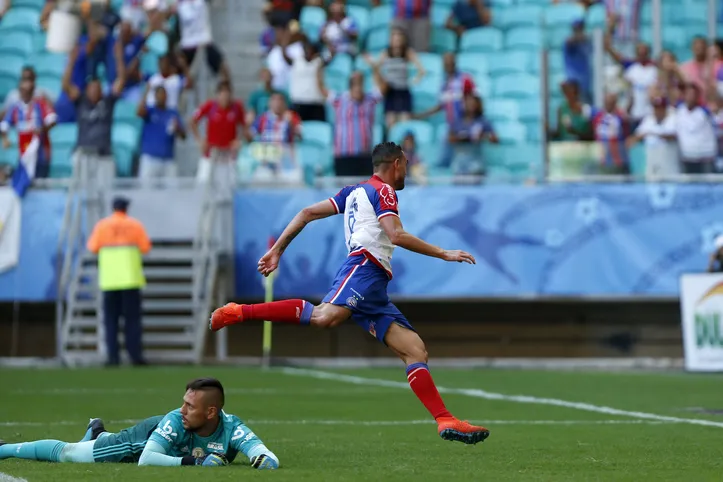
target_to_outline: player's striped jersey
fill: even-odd
[[[263,443],[238,417],[221,412],[221,421],[215,433],[207,437],[199,437],[195,433],[186,431],[183,426],[180,408],[169,413],[159,422],[157,427],[152,433],[149,439],[161,445],[166,451],[167,455],[181,457],[190,455],[199,458],[211,453],[224,454],[230,463],[240,452],[250,458],[269,451]]]
[[[384,270],[391,279],[392,274],[391,261],[394,246],[382,228],[379,220],[386,216],[398,216],[398,198],[393,188],[374,175],[371,179],[360,184],[347,186],[330,199],[337,213],[344,213],[344,223],[346,244],[350,255],[364,254],[371,261]]]

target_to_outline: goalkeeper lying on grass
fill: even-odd
[[[150,466],[172,466],[187,465],[222,466],[231,463],[239,452],[247,456],[251,462],[252,467],[259,469],[275,469],[279,467],[279,460],[248,427],[237,417],[223,412],[224,391],[220,381],[210,378],[193,380],[187,385],[182,407],[162,416],[151,417],[134,426],[116,433],[106,432],[100,419],[92,419],[84,438],[79,443],[69,443],[56,440],[45,440],[14,444],[7,444],[0,441],[0,460],[12,458],[57,462],[88,463],[96,462],[133,463]]]

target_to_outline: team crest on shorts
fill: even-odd
[[[354,297],[348,297],[345,303],[351,307],[357,307],[357,299]]]
[[[376,337],[375,323],[373,322],[371,322],[369,326],[369,332],[372,336]]]
[[[197,447],[192,450],[192,456],[197,458],[201,458],[205,456],[205,453],[203,449],[199,447]]]

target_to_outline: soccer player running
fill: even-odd
[[[376,146],[371,156],[375,174],[366,182],[345,187],[333,197],[305,208],[293,218],[274,245],[258,262],[258,271],[266,277],[277,268],[281,256],[292,241],[308,223],[337,214],[344,214],[345,236],[349,255],[337,274],[332,287],[319,306],[304,300],[297,299],[258,304],[241,304],[229,303],[213,312],[209,328],[216,331],[233,324],[255,320],[307,325],[323,328],[332,328],[351,318],[397,354],[407,366],[407,377],[411,388],[437,422],[439,435],[444,439],[473,444],[483,441],[489,436],[489,430],[457,419],[447,410],[430,374],[427,364],[428,358],[424,343],[406,318],[389,299],[387,292],[388,283],[392,276],[391,259],[394,248],[398,246],[418,253],[452,262],[477,263],[472,255],[461,250],[444,250],[405,232],[398,214],[396,190],[404,189],[407,170],[407,158],[401,147],[389,141]]]
[[[240,451],[247,456],[255,469],[275,469],[279,467],[279,460],[248,427],[237,417],[223,412],[224,392],[221,382],[212,378],[200,378],[192,381],[187,385],[181,408],[171,411],[167,415],[151,417],[134,426],[115,433],[106,432],[101,419],[91,419],[85,436],[80,442],[70,443],[57,440],[43,440],[32,442],[9,444],[0,441],[0,460],[11,458],[56,462],[87,463],[134,463],[147,466],[182,466],[186,465],[225,466],[232,462]]]

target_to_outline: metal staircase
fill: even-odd
[[[207,325],[218,268],[218,259],[222,252],[214,231],[218,203],[209,185],[198,189],[192,187],[180,192],[174,190],[145,192],[141,189],[123,190],[123,195],[132,198],[143,195],[166,200],[176,198],[183,193],[187,196],[194,191],[198,195],[200,208],[196,214],[194,233],[183,233],[170,239],[153,235],[150,219],[144,222],[152,239],[153,247],[150,253],[144,257],[144,271],[148,284],[143,290],[143,338],[144,356],[150,363],[200,363],[208,331]],[[102,364],[106,358],[102,317],[102,296],[97,286],[97,258],[84,248],[89,229],[83,229],[83,219],[87,217],[92,198],[85,189],[71,187],[66,204],[66,214],[59,247],[62,266],[58,292],[57,313],[58,355],[69,366]],[[131,215],[138,211],[138,218],[143,222],[142,207],[133,210],[132,200]],[[118,342],[124,350],[122,320]]]

